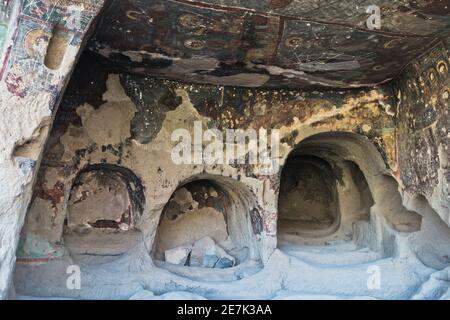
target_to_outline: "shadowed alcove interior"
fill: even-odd
[[[141,181],[131,170],[117,165],[107,164],[96,164],[88,166],[79,172],[71,187],[70,194],[67,204],[67,215],[65,219],[62,238],[65,246],[75,260],[93,263],[104,263],[128,251],[142,241],[141,233],[136,229],[136,223],[142,214],[145,201],[144,191]]]
[[[255,243],[255,235],[254,231],[262,227],[254,225],[260,223],[260,219],[255,221],[255,204],[252,196],[247,187],[238,181],[220,176],[203,175],[191,178],[184,182],[176,189],[163,209],[157,231],[153,249],[153,257],[161,262],[160,266],[167,264],[182,266],[209,268],[228,268],[236,266],[249,259],[258,260],[257,247]]]
[[[371,161],[364,157],[370,157],[371,149],[364,150],[365,146],[370,144],[354,134],[339,132],[329,132],[315,135],[302,141],[290,152],[282,169],[280,184],[280,192],[278,198],[278,234],[280,243],[287,239],[295,240],[300,243],[311,244],[324,244],[328,241],[339,239],[352,239],[353,229],[353,224],[359,221],[368,221],[371,207],[374,203],[366,178],[357,163]],[[345,141],[360,141],[360,145],[364,152],[359,155],[351,154],[351,150],[345,148]]]

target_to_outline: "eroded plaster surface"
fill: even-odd
[[[2,59],[0,90],[1,123],[0,128],[0,180],[6,188],[2,188],[0,202],[0,298],[6,298],[11,288],[11,277],[15,262],[15,253],[19,234],[30,198],[33,178],[39,163],[40,150],[46,139],[52,116],[69,73],[74,65],[78,51],[93,19],[102,5],[102,1],[62,1],[57,7],[50,1],[27,1],[7,2],[10,6],[18,6],[18,10],[14,11],[15,16],[11,18],[14,22],[9,26],[14,30],[8,30],[8,36],[5,40],[5,53]],[[47,51],[57,28],[64,31],[58,31],[59,35],[64,34],[64,54],[60,54],[59,68],[51,69],[46,66]],[[62,42],[56,42],[52,50],[60,46]]]
[[[272,298],[279,299],[315,296],[396,299],[448,298],[449,228],[448,43],[440,41],[448,33],[448,20],[434,1],[422,1],[406,7],[382,1],[377,3],[387,10],[385,30],[370,32],[357,22],[366,15],[354,10],[346,11],[347,1],[331,4],[335,10],[324,12],[320,1],[309,1],[308,11],[299,1],[248,2],[230,1],[122,1],[108,8],[100,27],[80,59],[69,82],[68,76],[102,3],[77,0],[60,2],[56,7],[49,1],[22,1],[10,39],[6,39],[6,60],[1,73],[0,180],[7,186],[0,196],[0,297],[29,296],[75,298]],[[183,129],[194,137],[196,125],[203,129],[280,130],[280,152],[269,156],[282,165],[269,175],[263,173],[261,164],[219,163],[175,164],[171,152],[178,142],[171,139],[173,131]],[[287,59],[295,48],[310,50],[311,55],[327,47],[334,56],[316,56],[291,66]],[[386,276],[380,290],[374,293],[367,285],[367,265],[377,265]],[[301,228],[285,229],[279,217],[308,223],[319,221],[320,232],[302,234]],[[74,264],[82,268],[82,288],[72,291],[66,285],[67,268]],[[429,45],[433,49],[408,65],[399,79],[384,85],[364,86],[389,80]],[[296,156],[316,168],[296,173],[288,161]],[[219,53],[213,40],[229,44]],[[19,249],[13,287],[10,278]],[[314,11],[315,21],[305,21],[303,16]],[[165,77],[199,84],[158,79],[151,76]],[[302,208],[315,209],[300,216],[296,211]],[[310,183],[318,177],[324,180],[323,184]],[[299,187],[299,181],[307,181],[308,188]]]
[[[442,44],[433,49],[430,53],[418,60],[407,69],[398,83],[396,94],[398,98],[398,147],[399,175],[405,191],[412,194],[425,196],[444,221],[450,226],[450,173],[449,169],[450,149],[450,86],[448,45]]]
[[[22,294],[39,294],[30,288],[31,282],[23,277],[27,270],[44,270],[79,259],[81,249],[66,245],[63,225],[68,213],[73,186],[77,184],[79,174],[93,168],[113,166],[131,171],[143,186],[143,203],[133,229],[142,237],[132,241],[124,232],[99,232],[100,226],[88,226],[80,232],[74,229],[79,241],[87,243],[96,238],[97,249],[89,251],[114,256],[108,263],[119,268],[132,263],[146,280],[142,286],[161,293],[171,291],[169,284],[172,280],[185,289],[188,282],[202,279],[238,279],[248,277],[255,273],[254,268],[268,267],[279,252],[277,248],[277,217],[281,171],[268,176],[260,173],[258,165],[240,164],[174,164],[170,153],[177,143],[170,138],[175,129],[183,128],[193,135],[196,122],[204,128],[279,129],[281,141],[279,160],[283,165],[292,150],[301,150],[304,154],[322,158],[332,165],[332,175],[336,175],[335,188],[340,200],[339,208],[335,205],[336,210],[350,210],[342,214],[342,220],[352,222],[338,225],[328,240],[355,238],[362,245],[368,245],[382,256],[390,256],[398,252],[390,234],[415,232],[420,229],[421,219],[418,214],[403,207],[395,179],[386,177],[397,171],[396,136],[396,101],[388,86],[352,91],[303,92],[288,90],[270,91],[206,85],[190,85],[124,73],[102,58],[89,53],[82,57],[69,85],[44,154],[33,197],[33,203],[29,211],[19,251],[20,270],[17,274],[17,282]],[[239,265],[219,272],[196,270],[191,271],[171,265],[163,267],[163,255],[175,254],[174,261],[189,261],[182,254],[195,254],[195,243],[209,227],[211,239],[226,248],[246,248],[246,260],[236,255]],[[224,211],[219,200],[210,199],[210,206],[205,201],[215,193],[207,189],[205,198],[190,198],[183,188],[188,182],[206,180],[217,184],[231,196],[234,211]],[[351,205],[356,199],[351,193],[369,187],[372,199],[356,208]],[[194,291],[203,294],[212,289],[220,297],[232,294],[241,284],[221,290],[212,284]],[[106,242],[100,240],[102,233],[106,240],[114,237],[135,246],[100,246]],[[172,270],[167,276],[151,277],[145,270],[154,267]],[[358,180],[355,169],[346,162],[353,163],[367,179],[365,188]],[[44,294],[61,295],[64,290],[52,287]],[[36,221],[45,221],[50,209],[53,223],[36,225]],[[123,288],[127,293],[138,290],[132,286],[133,280]],[[101,298],[110,295],[97,281]],[[95,266],[89,263],[85,267],[96,274]],[[85,74],[85,65],[96,72]],[[267,288],[263,296],[269,297],[272,289]],[[197,230],[205,222],[208,227]],[[90,79],[82,85],[80,79]],[[359,227],[351,226],[359,220]],[[288,272],[280,269],[280,276]],[[199,210],[198,203],[206,205]],[[82,290],[81,297],[88,293]]]
[[[450,32],[448,17],[450,10],[447,1],[430,1],[342,0],[338,1],[318,0],[277,1],[273,0],[175,0],[167,1],[151,0],[124,0],[116,3],[106,14],[103,22],[89,46],[90,50],[101,54],[132,72],[190,82],[251,87],[278,88],[352,88],[378,84],[397,77],[405,66],[423,52],[425,48],[430,48]],[[370,19],[372,6],[377,6],[382,14],[380,29],[370,29],[366,22]]]

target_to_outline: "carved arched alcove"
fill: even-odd
[[[136,226],[142,214],[145,201],[144,190],[140,179],[130,170],[121,166],[109,164],[94,164],[86,167],[78,173],[71,186],[69,198],[67,202],[62,239],[65,246],[73,257],[85,261],[89,260],[104,261],[119,256],[138,244],[142,241],[142,237]]]
[[[152,254],[159,266],[167,266],[174,271],[181,269],[173,266],[217,269],[232,268],[249,260],[259,261],[259,255],[256,234],[261,231],[260,219],[255,221],[254,216],[257,212],[254,196],[243,183],[227,177],[208,174],[202,174],[188,179],[180,184],[173,193],[162,211],[153,247]]]

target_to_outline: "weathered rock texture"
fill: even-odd
[[[396,77],[408,63],[450,33],[448,18],[450,8],[446,1],[432,0],[407,1],[367,0],[341,0],[337,2],[326,0],[156,0],[124,0],[116,3],[108,12],[89,48],[105,56],[133,72],[191,82],[269,88],[351,88],[377,84]],[[366,10],[374,5],[379,6],[382,14],[382,30],[370,30],[366,23],[370,15]]]
[[[389,175],[396,166],[396,142],[395,101],[388,87],[351,91],[302,92],[285,90],[269,91],[199,85],[188,85],[123,73],[101,57],[86,54],[80,61],[66,92],[46,148],[33,196],[33,203],[44,203],[39,205],[31,205],[19,251],[21,265],[46,262],[50,265],[74,253],[64,245],[63,223],[72,214],[69,207],[80,182],[80,173],[90,171],[95,167],[107,172],[117,168],[134,177],[134,187],[129,190],[131,196],[136,194],[136,186],[141,185],[142,194],[135,199],[140,213],[131,215],[136,217],[135,230],[142,233],[146,254],[156,250],[155,257],[161,260],[166,250],[193,243],[206,235],[219,242],[229,239],[230,243],[225,248],[246,249],[247,253],[236,253],[239,262],[249,259],[266,263],[276,248],[277,224],[277,205],[281,175],[277,171],[270,175],[261,175],[257,165],[231,163],[218,165],[194,164],[175,165],[171,158],[171,151],[178,141],[170,141],[173,129],[184,128],[193,135],[196,121],[203,124],[203,129],[215,127],[219,129],[276,128],[281,132],[280,161],[282,165],[290,154],[325,159],[316,163],[330,163],[333,167],[318,168],[328,177],[337,177],[327,187],[340,196],[342,209],[360,198],[346,195],[346,190],[357,184],[369,189],[377,206],[374,211],[392,230],[415,231],[420,228],[420,216],[403,208],[396,184],[387,186],[382,175]],[[339,233],[352,237],[352,222],[363,219],[369,220],[369,207],[372,203],[370,198],[367,206],[360,205],[347,215],[342,216],[343,221],[352,221],[344,228],[339,228]],[[331,234],[340,226],[341,216],[336,202],[330,212],[336,222]],[[53,223],[36,225],[36,221],[45,221],[50,209]],[[359,170],[368,181],[351,181],[358,177],[354,170]],[[381,238],[372,245],[380,250],[384,245]],[[88,234],[81,230],[78,237],[91,241]],[[107,198],[97,203],[101,208],[109,205]],[[99,221],[112,219],[107,213],[104,218],[94,216]],[[190,187],[193,182],[199,183],[199,187]],[[198,196],[204,187],[206,195]],[[109,255],[117,255],[116,247]],[[389,196],[395,200],[384,203]],[[115,234],[119,238],[124,235],[119,232]]]
[[[428,54],[419,59],[408,67],[397,84],[398,109],[397,113],[398,131],[397,135],[398,145],[398,160],[399,166],[398,175],[405,191],[414,195],[424,195],[432,206],[445,222],[450,226],[450,169],[449,165],[450,155],[450,105],[449,44],[444,43],[437,46]]]
[[[385,268],[388,280],[374,296],[384,298],[439,297],[432,286],[445,293],[445,283],[437,283],[439,274],[420,287],[436,270],[448,267],[449,209],[449,65],[448,44],[439,40],[448,34],[448,20],[433,9],[434,0],[416,2],[414,14],[403,14],[405,8],[379,2],[390,9],[385,30],[374,32],[359,29],[360,14],[342,15],[346,11],[339,5],[330,25],[319,1],[310,1],[318,21],[303,21],[300,2],[274,1],[261,3],[249,2],[252,7],[218,11],[219,1],[122,1],[108,10],[102,26],[79,61],[63,96],[63,90],[88,30],[101,7],[102,2],[62,1],[58,8],[43,0],[22,2],[15,12],[18,23],[8,39],[5,64],[1,74],[0,179],[4,186],[0,200],[0,297],[8,297],[17,249],[15,285],[20,294],[51,297],[110,298],[150,297],[149,292],[189,291],[212,298],[272,298],[299,291],[319,294],[325,292],[339,296],[368,296],[366,264],[373,261]],[[171,139],[174,129],[185,129],[193,138],[196,128],[279,130],[281,141],[279,154],[268,153],[273,163],[278,160],[282,166],[267,176],[260,164],[220,163],[174,164],[171,152],[178,142]],[[295,71],[283,58],[288,46],[321,52],[328,42],[340,46],[323,57],[302,60]],[[172,257],[169,250],[182,247],[193,249],[199,266],[216,266],[221,257],[224,269],[191,267],[159,262],[167,252],[170,261],[185,262],[185,253]],[[82,265],[83,287],[78,292],[66,288],[67,266],[76,263]],[[398,74],[408,61],[432,45],[432,50],[409,65],[395,82],[349,90],[373,82],[383,82]],[[355,241],[348,245],[303,249],[304,244],[324,244],[337,239]],[[153,78],[148,74],[205,83],[191,84]],[[214,13],[210,20],[186,13],[187,7],[203,14]],[[204,238],[212,240],[197,254],[194,246]],[[214,37],[224,51],[217,56],[210,42]],[[299,227],[285,232],[290,220],[295,220]],[[321,87],[321,91],[302,91],[299,88]],[[138,43],[151,37],[150,48]],[[297,172],[297,162],[310,170]],[[227,37],[215,36],[223,31],[226,22]],[[424,19],[420,14],[433,14],[433,19]],[[214,18],[226,14],[224,23]],[[352,60],[359,63],[354,71],[351,66]],[[175,28],[161,33],[169,24]],[[239,35],[239,45],[231,40]]]
[[[44,199],[52,205],[54,220],[53,231],[35,235],[47,240],[53,239],[52,245],[59,243],[61,224],[67,213],[67,203],[74,180],[81,170],[89,170],[90,166],[113,165],[131,170],[144,186],[145,201],[142,217],[137,223],[144,234],[148,248],[151,248],[161,212],[175,190],[186,181],[203,178],[224,186],[225,191],[243,192],[250,203],[246,208],[254,213],[236,224],[251,224],[254,231],[252,237],[260,238],[262,256],[267,256],[275,244],[277,203],[279,176],[258,175],[256,165],[175,165],[171,159],[171,151],[176,143],[171,141],[170,135],[173,130],[182,127],[193,133],[195,120],[204,123],[204,127],[231,128],[277,128],[281,130],[281,163],[297,144],[308,136],[329,131],[347,131],[367,137],[367,141],[372,141],[384,157],[377,159],[379,168],[386,169],[395,162],[395,133],[394,101],[386,90],[382,88],[350,92],[303,93],[291,91],[262,91],[223,87],[186,85],[119,73],[97,58],[87,55],[82,61],[74,75],[60,109],[44,158],[35,190],[35,200]],[[48,215],[48,211],[30,210],[30,217]],[[94,71],[86,75],[83,65]],[[231,183],[232,187],[228,191],[226,186]]]
[[[15,23],[10,25],[13,30],[8,30],[5,39],[5,53],[2,59],[2,66],[0,76],[0,111],[2,115],[0,119],[0,179],[2,186],[0,201],[0,298],[6,298],[11,284],[11,277],[15,262],[15,252],[27,207],[31,197],[31,190],[35,174],[39,165],[41,151],[46,139],[58,101],[76,60],[77,54],[93,20],[101,8],[103,1],[75,0],[58,2],[58,6],[47,0],[27,1],[7,1],[7,10]]]

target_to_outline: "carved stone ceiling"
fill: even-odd
[[[108,58],[117,65],[135,73],[191,82],[252,87],[313,89],[334,88],[352,88],[379,84],[396,77],[409,62],[450,36],[450,0],[399,0],[206,0],[201,1],[183,0],[115,0],[106,11],[96,32],[89,44],[89,49]],[[366,24],[370,14],[365,11],[371,4],[381,7],[381,29],[370,30]]]

